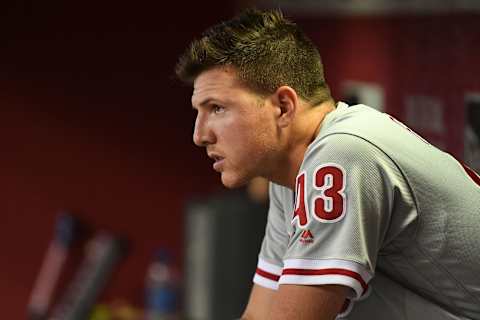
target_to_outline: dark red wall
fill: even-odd
[[[211,173],[211,161],[191,143],[193,116],[190,103],[191,88],[184,87],[173,80],[173,69],[177,58],[191,39],[207,26],[231,15],[233,9],[219,1],[164,6],[161,2],[137,4],[131,7],[112,1],[76,4],[59,3],[18,3],[0,11],[8,13],[7,19],[1,19],[0,68],[0,195],[1,228],[0,233],[0,304],[2,308],[1,319],[24,319],[27,300],[45,251],[52,235],[55,218],[61,209],[71,210],[98,229],[108,229],[126,236],[131,240],[131,253],[122,265],[108,289],[107,297],[129,300],[138,305],[142,304],[144,276],[148,262],[155,248],[162,245],[172,248],[180,264],[183,233],[182,216],[184,201],[195,194],[204,194],[221,187],[215,174]]]
[[[185,4],[142,4],[129,7],[116,2],[100,1],[93,4],[73,5],[66,2],[29,4],[19,2],[1,9],[7,16],[0,21],[0,35],[5,41],[0,42],[0,145],[2,152],[0,160],[1,193],[0,268],[0,292],[3,319],[22,319],[31,288],[51,236],[56,215],[61,209],[72,210],[97,228],[106,228],[127,236],[132,242],[131,254],[123,263],[108,288],[107,297],[126,299],[139,306],[142,302],[143,278],[152,251],[159,245],[171,246],[181,264],[182,232],[182,209],[186,198],[221,188],[217,176],[211,170],[211,163],[191,142],[193,116],[189,103],[191,89],[181,86],[172,79],[174,62],[189,41],[207,26],[232,14],[234,9],[220,1],[196,2]],[[404,92],[432,93],[445,100],[448,106],[448,131],[446,135],[449,151],[460,154],[463,119],[463,91],[480,91],[478,58],[480,54],[478,15],[433,17],[300,18],[299,22],[318,44],[326,66],[327,78],[338,96],[341,83],[346,79],[377,82],[385,86],[387,110],[402,119]]]

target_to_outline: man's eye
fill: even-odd
[[[225,108],[221,106],[218,105],[214,105],[213,108],[213,112],[216,113],[221,113],[225,111]]]

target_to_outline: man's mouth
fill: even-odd
[[[222,170],[224,161],[224,157],[221,156],[216,154],[209,154],[209,157],[213,159],[214,161],[213,168],[214,170],[219,172]]]
[[[219,172],[222,171],[223,167],[224,159],[222,158],[223,159],[216,160],[214,164],[213,163],[213,168],[214,170]]]

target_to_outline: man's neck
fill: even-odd
[[[325,117],[329,113],[335,109],[335,105],[333,101],[328,101],[318,106],[306,108],[299,113],[298,118],[290,133],[290,141],[287,147],[285,157],[277,163],[277,167],[275,171],[277,174],[270,180],[273,182],[284,186],[292,190],[295,190],[296,178],[298,174],[306,152],[309,146],[315,139],[319,133]]]

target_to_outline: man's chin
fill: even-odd
[[[221,176],[221,180],[223,185],[227,188],[232,189],[244,186],[245,185],[248,183],[248,179],[242,179],[241,177],[229,175],[224,173],[222,173]]]

